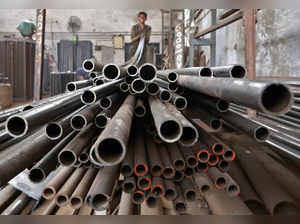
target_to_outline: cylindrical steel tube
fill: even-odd
[[[180,186],[185,199],[188,202],[192,202],[196,200],[196,195],[195,185],[193,179],[194,178],[183,178],[185,179],[181,182]]]
[[[90,105],[96,102],[101,98],[112,94],[118,91],[119,89],[119,84],[123,82],[123,80],[121,79],[106,83],[102,85],[91,88],[85,91],[81,94],[81,99],[82,103],[87,104],[85,105]]]
[[[59,163],[65,166],[71,166],[75,164],[78,158],[78,157],[83,150],[90,142],[97,132],[97,128],[92,124],[90,124],[82,130],[72,141],[67,144],[63,150],[59,153],[58,158]]]
[[[195,173],[194,175],[194,179],[195,183],[202,194],[204,194],[208,192],[213,188],[214,188],[214,187],[210,179],[206,173],[204,173],[198,174],[200,173]]]
[[[217,189],[224,189],[226,188],[228,184],[228,180],[226,175],[220,171],[215,167],[211,167],[208,171],[208,173],[211,178]]]
[[[82,207],[84,203],[84,200],[90,188],[90,187],[94,180],[98,172],[98,170],[94,168],[92,168],[87,170],[82,179],[72,194],[70,198],[70,206],[74,209],[78,209]]]
[[[181,138],[183,130],[182,126],[180,122],[167,108],[167,106],[163,103],[156,97],[149,97],[149,102],[150,106],[153,116],[155,124],[159,137],[164,141],[168,143],[173,143],[177,141]]]
[[[185,212],[187,208],[187,206],[182,189],[179,184],[176,185],[177,189],[177,198],[173,201],[173,205],[175,210],[178,214],[181,214]]]
[[[134,96],[129,95],[113,118],[112,118],[95,143],[91,151],[90,156],[91,158],[95,152],[94,159],[104,165],[108,166],[112,166],[118,164],[123,161],[126,154],[126,149],[129,138],[133,116],[136,100]]]
[[[28,196],[22,193],[21,193],[19,197],[15,199],[15,201],[10,204],[1,214],[2,215],[17,215],[21,213],[22,211],[26,206],[29,203],[30,199]]]
[[[163,171],[163,164],[161,160],[160,153],[157,146],[156,145],[149,136],[146,139],[146,144],[147,148],[149,165],[150,169],[150,172],[152,176],[161,176]]]
[[[60,188],[72,173],[74,170],[74,168],[72,167],[60,167],[58,172],[56,176],[52,179],[51,180],[44,189],[42,195],[46,200],[53,200],[56,195],[56,194]]]
[[[137,101],[135,108],[135,116],[140,118],[145,116],[147,111],[146,112],[146,108],[142,99],[139,98]]]
[[[156,67],[152,64],[148,63],[144,64],[139,68],[139,75],[142,80],[146,82],[152,82],[156,77],[157,71]]]
[[[104,66],[105,65],[100,64],[96,59],[97,58],[92,58],[84,60],[82,64],[82,69],[83,67],[84,71],[89,72],[98,71],[102,71],[102,70]]]
[[[34,130],[46,122],[53,119],[57,118],[57,117],[75,110],[83,105],[80,101],[81,92],[79,91],[68,97],[46,104],[40,106],[34,109],[9,117],[6,123],[6,129],[12,137],[21,137]]]
[[[146,84],[142,79],[138,78],[136,79],[132,82],[130,86],[131,86],[131,90],[135,93],[137,94],[141,94],[145,92],[146,90]]]
[[[151,188],[152,183],[151,178],[152,177],[148,175],[146,176],[139,176],[137,179],[137,185],[140,190],[147,191]]]
[[[63,207],[67,205],[69,203],[69,199],[76,187],[80,182],[86,171],[86,169],[84,168],[77,168],[63,185],[60,189],[56,195],[55,199],[56,203],[59,207]]]
[[[252,81],[241,79],[232,79],[234,80],[223,78],[214,79],[208,78],[202,78],[186,76],[180,76],[178,80],[178,84],[190,89],[215,97],[246,106],[263,112],[277,115],[278,114],[283,114],[289,111],[293,102],[293,96],[288,86],[275,82],[266,82]]]
[[[196,168],[198,164],[198,160],[192,148],[182,147],[180,147],[180,149],[184,159],[185,159],[186,166],[190,168]]]
[[[177,144],[175,143],[171,144],[168,144],[167,147],[171,160],[173,164],[173,166],[176,170],[183,171],[185,168],[185,160]]]
[[[51,215],[55,209],[56,207],[56,205],[55,200],[43,200],[39,205],[31,214],[32,215]]]
[[[158,150],[160,154],[160,156],[163,166],[162,174],[165,179],[172,179],[175,175],[175,169],[174,169],[172,161],[167,148],[165,147],[167,146],[160,144],[162,145],[157,145]]]
[[[147,85],[146,90],[149,95],[155,96],[159,94],[160,93],[160,89],[158,85],[156,83],[152,82],[153,83],[147,83]]]
[[[131,200],[134,204],[138,205],[142,204],[145,200],[145,193],[142,191],[138,190],[132,193],[131,194]]]
[[[132,77],[133,77],[137,76],[139,71],[138,70],[137,66],[133,65],[129,65],[131,66],[128,66],[127,70],[127,74]]]
[[[133,213],[133,203],[131,201],[131,194],[130,194],[123,192],[121,196],[120,202],[119,206],[118,215],[132,215]]]
[[[133,176],[129,177],[125,177],[125,178],[122,184],[122,188],[125,193],[132,193],[137,189],[136,182],[136,178]]]
[[[17,198],[20,193],[20,192],[16,190],[13,186],[9,185],[5,186],[0,192],[0,212],[1,212],[6,208]]]
[[[158,96],[159,94],[159,99],[163,102],[170,102],[172,100],[172,96],[171,92],[166,89],[159,87],[159,91]]]
[[[126,75],[127,72],[125,68],[117,65],[115,64],[106,64],[103,68],[102,73],[106,79],[111,81],[112,80],[116,80]]]
[[[128,145],[126,155],[121,165],[120,172],[124,177],[129,177],[133,175],[134,173],[134,150],[133,145],[131,140]]]
[[[141,128],[137,127],[135,130],[135,134],[133,143],[134,153],[134,172],[136,176],[144,176],[148,173],[149,169],[147,161],[146,149],[143,132]]]
[[[79,131],[86,127],[88,124],[92,122],[97,114],[100,113],[101,109],[102,108],[98,105],[97,104],[89,106],[82,110],[78,113],[72,116],[71,120],[70,121],[71,126],[73,129],[74,130]]]
[[[198,141],[199,137],[198,131],[197,130],[191,122],[180,112],[175,108],[175,106],[169,103],[167,103],[165,104],[168,109],[177,119],[180,123],[182,127],[182,135],[179,141],[180,144],[185,147],[190,147],[194,145]]]
[[[163,80],[166,81],[171,82],[175,82],[175,84],[177,80],[179,75],[178,74],[177,72],[171,71],[158,71],[157,73],[157,77],[158,77]]]
[[[76,90],[88,87],[93,85],[93,80],[81,80],[83,81],[79,81],[71,82],[67,83],[66,87],[67,91],[72,92],[76,91]]]
[[[234,78],[238,78],[242,79],[246,77],[247,75],[247,71],[245,67],[241,65],[227,65],[229,66],[211,67],[211,69],[213,72],[213,76],[215,77]]]
[[[151,193],[152,193],[154,197],[161,198],[165,196],[165,192],[164,181],[161,177],[153,177],[152,180]]]
[[[39,183],[43,181],[49,174],[51,172],[57,167],[57,157],[61,150],[77,135],[77,131],[73,131],[60,142],[50,151],[36,164],[31,168],[29,174],[29,178],[32,182],[37,183]]]
[[[101,211],[106,209],[109,204],[109,202],[111,199],[113,188],[117,179],[119,178],[120,172],[120,166],[111,166],[109,167],[104,167],[101,173],[101,178],[98,183],[92,191],[90,201],[90,205],[97,211]]]

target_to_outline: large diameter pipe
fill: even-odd
[[[268,113],[276,115],[287,113],[291,108],[293,101],[293,96],[291,90],[286,85],[276,82],[263,82],[253,81],[238,79],[232,79],[234,80],[223,78],[214,79],[208,78],[202,78],[186,76],[180,76],[178,80],[178,84],[182,86],[193,90],[199,92],[231,102],[249,107],[265,113]]]
[[[182,137],[183,129],[183,128],[180,122],[177,118],[177,117],[173,115],[173,113],[169,111],[166,105],[160,101],[157,97],[151,97],[153,96],[149,97],[149,102],[152,113],[157,131],[158,134],[160,138],[164,141],[168,143],[172,143],[176,142]]]
[[[45,133],[47,137],[51,140],[56,140],[61,139],[61,137],[65,135],[70,133],[72,129],[71,126],[70,122],[73,116],[80,112],[87,107],[85,105],[77,110],[63,118],[55,122],[51,122],[46,125],[45,129]]]
[[[237,78],[242,79],[246,77],[247,75],[247,70],[244,66],[240,65],[227,65],[229,66],[211,67],[211,69],[213,72],[213,76],[219,78],[219,77],[224,78]]]
[[[105,66],[101,64],[94,58],[92,58],[84,60],[82,64],[82,68],[87,72],[102,71],[103,67]]]
[[[89,124],[93,121],[97,114],[100,113],[102,109],[101,108],[98,104],[94,104],[96,105],[92,105],[88,106],[79,112],[72,116],[70,123],[73,130],[80,131],[85,128]]]
[[[84,168],[77,168],[63,185],[60,189],[56,195],[55,199],[57,206],[62,207],[64,207],[68,205],[70,196],[71,196],[76,187],[77,186],[84,175],[86,171],[86,169]]]
[[[141,79],[145,82],[152,82],[156,77],[157,71],[156,67],[152,64],[148,63],[144,64],[139,68],[139,75]]]
[[[14,115],[9,118],[6,123],[6,129],[12,137],[21,137],[25,135],[29,132],[31,132],[46,122],[54,119],[62,115],[62,114],[66,114],[73,111],[77,109],[83,105],[80,101],[81,91],[68,97],[52,102],[48,104],[45,104],[34,109],[21,113],[17,115]]]
[[[112,81],[112,80],[116,80],[126,75],[127,72],[125,68],[122,67],[115,64],[107,64],[103,67],[102,74],[104,75],[105,79]]]
[[[147,149],[150,172],[152,176],[161,176],[163,171],[163,165],[161,160],[160,153],[158,150],[158,148],[156,145],[149,136],[146,139],[146,145]]]
[[[49,174],[51,172],[57,167],[57,157],[61,150],[77,135],[77,131],[74,131],[71,133],[62,140],[50,151],[36,164],[30,169],[29,176],[28,176],[30,180],[34,183],[39,183],[43,181]]]
[[[90,105],[94,103],[100,99],[100,98],[105,97],[114,93],[118,91],[119,89],[119,84],[123,82],[123,80],[121,79],[106,83],[102,85],[91,88],[87,90],[82,93],[81,98],[82,103],[87,104],[85,105]]]
[[[1,157],[0,158],[0,186],[6,183],[15,176],[26,168],[30,167],[33,163],[39,160],[51,150],[59,141],[57,140],[53,141],[48,139],[44,133],[44,128],[20,142],[0,152]]]
[[[118,164],[123,161],[126,154],[126,148],[128,143],[134,111],[136,100],[134,96],[129,95],[126,99],[113,118],[112,118],[95,143],[91,151],[90,155],[95,160],[106,166],[113,166]]]
[[[67,83],[66,87],[67,91],[72,92],[76,91],[77,90],[91,86],[93,86],[93,80],[83,80],[81,81],[71,82]]]
[[[179,138],[179,142],[182,146],[186,147],[190,147],[194,145],[195,145],[199,138],[199,135],[197,130],[194,126],[182,113],[177,110],[175,106],[169,103],[167,103],[165,104],[168,109],[177,119],[180,123],[182,127],[182,134],[180,140]]]
[[[95,187],[92,192],[90,200],[90,204],[96,211],[100,211],[105,210],[108,206],[111,199],[112,194],[115,183],[118,178],[119,178],[120,173],[119,169],[121,168],[118,166],[111,166],[109,167],[104,167],[101,173],[101,179]]]
[[[58,168],[60,169],[57,174],[46,186],[43,190],[42,195],[46,200],[51,200],[55,198],[56,194],[60,188],[65,182],[72,173],[73,173],[74,169],[73,167],[62,167]]]
[[[63,165],[64,166],[71,166],[75,164],[79,155],[90,142],[97,132],[97,128],[92,124],[90,124],[79,133],[72,141],[68,143],[66,147],[59,153],[58,158],[59,163]]]

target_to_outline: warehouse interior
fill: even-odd
[[[190,215],[300,215],[300,79],[299,72],[300,10],[294,9],[167,9],[20,9],[10,10],[0,9],[0,139],[0,211],[1,215]]]

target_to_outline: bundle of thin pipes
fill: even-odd
[[[5,185],[12,179],[25,169],[29,169],[28,179],[35,184],[46,182],[41,194],[44,199],[32,210],[32,214],[90,214],[101,211],[123,214],[161,214],[165,204],[177,214],[208,213],[204,208],[199,209],[199,200],[203,200],[213,214],[254,214],[252,207],[243,202],[239,195],[241,191],[238,179],[229,172],[233,162],[238,156],[231,146],[217,134],[229,126],[250,136],[258,143],[269,142],[275,131],[260,122],[232,111],[230,105],[236,104],[251,108],[270,116],[281,115],[290,111],[294,97],[289,87],[277,82],[259,82],[245,80],[246,70],[243,66],[237,65],[209,68],[190,68],[158,71],[154,65],[147,63],[136,67],[141,49],[130,62],[120,66],[113,64],[102,65],[94,58],[84,61],[83,68],[90,73],[90,80],[73,82],[67,85],[67,93],[43,102],[26,111],[19,108],[4,112],[5,124],[0,133],[0,185]],[[270,214],[276,214],[272,206],[268,207],[267,197],[262,198]],[[243,166],[246,156],[242,156],[241,160],[244,171],[252,175],[249,166]],[[286,150],[288,155],[297,154],[290,150]],[[50,174],[55,174],[49,181]],[[122,188],[123,193],[116,193]]]

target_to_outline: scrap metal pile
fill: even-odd
[[[90,73],[90,80],[67,83],[67,93],[32,104],[9,110],[0,114],[2,131],[0,133],[0,185],[4,187],[0,194],[0,209],[3,214],[81,214],[91,215],[93,211],[104,211],[108,214],[242,214],[294,214],[298,212],[297,205],[299,198],[290,191],[276,184],[270,186],[274,181],[267,169],[246,148],[249,144],[239,138],[229,138],[219,135],[219,131],[230,126],[252,137],[260,146],[278,131],[229,108],[250,108],[271,116],[282,115],[290,111],[293,103],[293,96],[289,87],[279,82],[251,81],[244,79],[247,73],[243,66],[237,65],[209,68],[189,68],[158,71],[153,64],[136,65],[142,50],[138,50],[134,58],[121,67],[114,64],[101,65],[93,58],[83,62],[83,68]],[[9,184],[27,168],[26,176],[33,185],[41,184],[41,199],[36,203],[25,194],[27,190],[25,186],[18,183],[17,190]],[[273,161],[277,168],[286,171],[287,175],[293,176],[294,187],[299,187],[299,180],[294,173],[285,167],[279,168],[280,164],[261,150],[254,150],[253,154]],[[285,160],[276,153],[276,149],[292,157],[298,153],[296,148],[282,150],[278,147],[272,151],[281,161]],[[233,143],[238,143],[241,147],[235,148]]]

